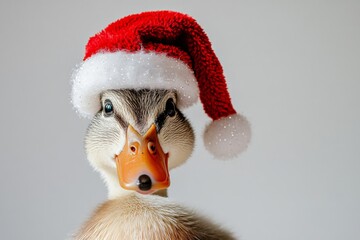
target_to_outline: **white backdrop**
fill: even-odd
[[[170,197],[209,216],[235,232],[242,240],[317,240],[360,239],[360,29],[360,1],[354,1],[218,1],[214,0],[182,1],[159,0],[155,1],[18,1],[2,0],[0,4],[0,98],[2,108],[0,130],[0,239],[64,239],[77,229],[97,205],[106,199],[106,190],[98,175],[90,168],[83,150],[83,139],[88,121],[77,117],[70,103],[70,75],[74,66],[81,61],[87,39],[113,21],[128,14],[148,10],[167,9],[181,11],[192,15],[206,31],[224,68],[234,106],[252,122],[253,138],[249,149],[237,159],[224,162],[214,159],[205,151],[201,137],[204,126],[210,121],[198,105],[186,112],[197,132],[196,150],[187,164],[171,172],[172,182]]]

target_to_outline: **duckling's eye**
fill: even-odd
[[[175,104],[172,98],[169,98],[166,103],[166,107],[165,110],[166,114],[170,117],[174,117],[176,113]]]
[[[110,116],[112,115],[114,111],[113,110],[113,106],[111,101],[107,99],[106,99],[104,103],[104,115],[106,116]]]

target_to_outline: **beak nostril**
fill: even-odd
[[[136,151],[136,147],[135,146],[131,146],[130,149],[134,154]]]
[[[149,142],[148,145],[149,152],[152,154],[155,154],[156,152],[156,147],[154,142]]]

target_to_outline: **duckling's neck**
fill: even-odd
[[[131,194],[132,191],[126,190],[120,187],[117,175],[115,174],[110,174],[106,173],[108,174],[102,174],[108,189],[108,199],[114,199],[125,196]]]
[[[119,184],[117,175],[111,174],[103,174],[104,179],[106,183],[108,190],[108,199],[114,199],[118,198],[134,193],[134,191],[128,190],[123,189]],[[161,196],[163,197],[167,197],[167,189],[163,189],[152,194],[155,195]]]

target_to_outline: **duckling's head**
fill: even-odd
[[[135,90],[124,89],[120,90],[106,90],[100,96],[101,110],[94,116],[86,134],[85,145],[88,158],[93,167],[101,173],[108,187],[110,197],[118,195],[127,190],[133,190],[143,193],[152,193],[158,190],[168,187],[170,183],[169,170],[184,163],[192,153],[194,145],[194,134],[190,124],[183,114],[177,107],[177,95],[174,90],[148,89]]]
[[[232,103],[221,64],[212,48],[211,43],[204,31],[194,19],[185,14],[168,11],[154,11],[130,15],[116,21],[89,39],[83,60],[73,73],[72,103],[80,115],[94,117],[86,137],[86,148],[89,159],[93,166],[102,173],[109,187],[111,196],[121,189],[135,190],[145,193],[150,193],[160,188],[166,188],[169,184],[168,170],[177,166],[184,162],[192,152],[194,141],[194,134],[188,122],[178,109],[184,109],[196,103],[200,98],[205,113],[212,119],[204,132],[205,147],[217,158],[232,158],[246,149],[251,135],[250,125],[244,116],[237,113]],[[122,188],[118,186],[119,180]]]

